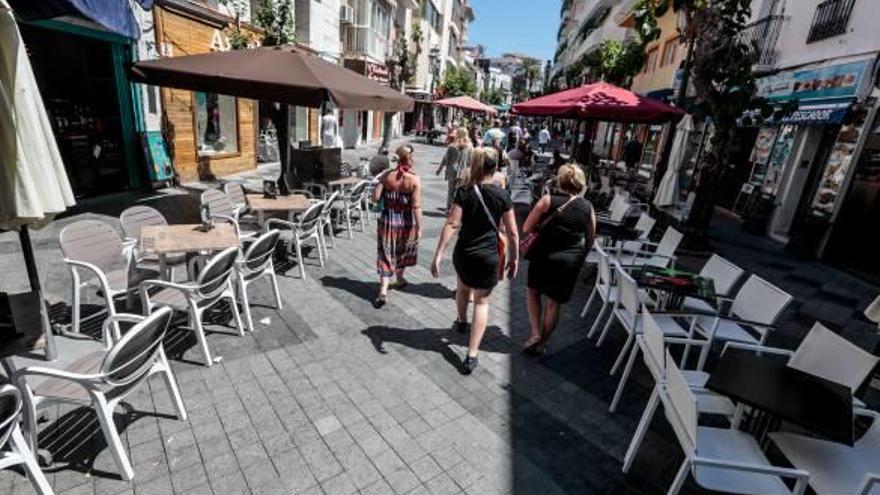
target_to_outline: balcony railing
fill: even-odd
[[[825,0],[817,6],[807,39],[807,43],[815,42],[845,33],[856,0]]]
[[[775,64],[777,55],[777,44],[782,24],[785,18],[783,15],[772,15],[759,20],[746,27],[740,34],[740,40],[748,46],[754,58],[753,64],[756,66],[770,68]]]
[[[354,53],[365,54],[379,61],[385,61],[388,49],[387,39],[369,26],[354,26],[350,25],[345,27],[343,39],[343,47],[345,52]]]

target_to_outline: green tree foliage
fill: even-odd
[[[522,59],[521,74],[525,82],[525,93],[528,94],[532,89],[534,82],[538,80],[541,76],[541,65],[539,60],[527,57]]]
[[[646,58],[644,47],[639,43],[627,41],[612,40],[604,40],[599,48],[590,54],[586,62],[592,76],[615,85],[628,86],[633,76],[639,72],[643,66]]]
[[[266,31],[262,41],[262,46],[273,46],[293,43],[295,40],[295,34],[294,9],[293,0],[259,0],[257,8],[255,12],[254,19],[256,25]]]
[[[475,96],[477,92],[477,88],[475,78],[475,74],[470,70],[464,67],[458,68],[451,66],[446,69],[440,89],[444,97],[467,96]]]
[[[423,36],[420,25],[415,24],[412,35],[408,38],[403,30],[395,42],[392,56],[386,60],[386,64],[392,76],[391,81],[392,88],[401,89],[405,89],[405,86],[412,83],[416,74],[418,58],[422,51],[422,38]]]
[[[504,95],[502,91],[498,88],[491,88],[482,94],[482,101],[488,104],[493,105],[500,105],[504,103]]]

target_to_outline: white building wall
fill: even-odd
[[[138,60],[151,60],[159,57],[153,16],[152,11],[142,9],[139,5],[132,5],[132,11],[136,18],[141,35],[137,43],[137,54]],[[141,103],[146,131],[161,131],[162,125],[162,109],[160,91],[159,87],[139,83],[136,87],[140,93]]]

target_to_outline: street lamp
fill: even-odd
[[[437,80],[439,76],[440,64],[440,48],[435,46],[429,50],[429,64],[431,75],[430,95],[432,104],[430,108],[429,128],[427,138],[428,142],[432,144],[435,124],[435,120],[433,102]]]

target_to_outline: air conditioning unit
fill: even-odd
[[[351,6],[347,5],[341,5],[340,10],[340,23],[345,24],[353,24],[354,20],[354,10]]]

